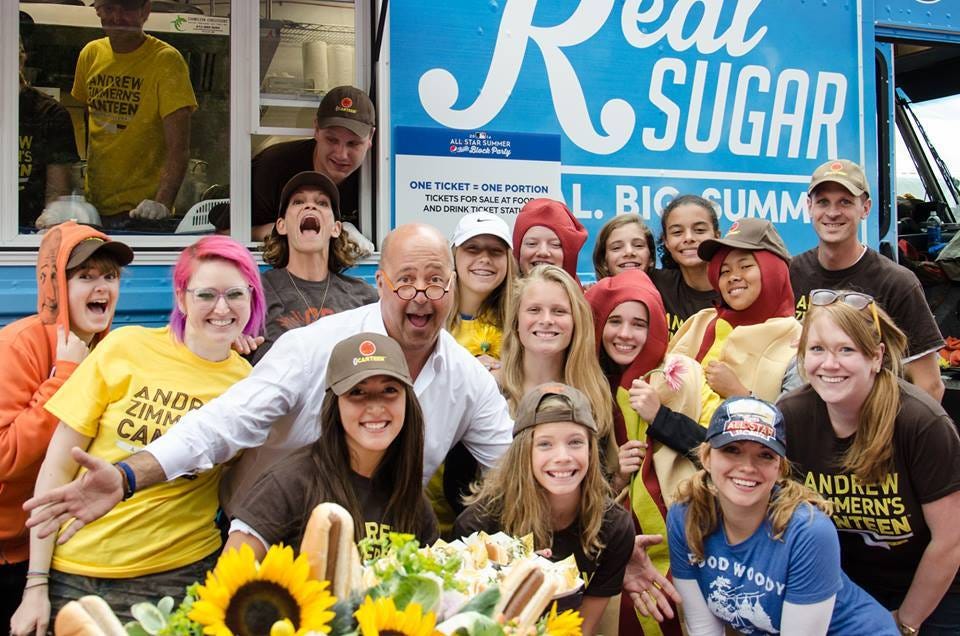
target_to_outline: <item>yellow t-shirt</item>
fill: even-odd
[[[166,153],[162,119],[182,107],[197,108],[185,60],[176,49],[149,34],[142,45],[131,53],[114,53],[107,38],[91,41],[83,49],[78,58],[71,95],[87,106],[89,113],[89,142],[87,153],[86,196],[102,215],[110,216],[132,209],[143,200],[155,198]]]
[[[184,414],[206,403],[249,374],[251,366],[234,351],[225,361],[213,362],[200,358],[182,344],[176,342],[169,328],[124,327],[111,332],[90,354],[44,408],[82,435],[93,438],[87,452],[112,463],[126,459],[174,426]],[[162,572],[198,561],[218,549],[222,541],[214,520],[218,505],[219,467],[191,478],[181,477],[137,492],[131,499],[119,503],[110,513],[80,529],[70,541],[55,548],[51,567],[61,572],[103,578],[129,578]]]

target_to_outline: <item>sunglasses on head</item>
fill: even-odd
[[[809,297],[811,306],[825,306],[830,305],[836,302],[840,302],[855,309],[860,310],[870,307],[875,326],[879,335],[882,335],[875,299],[866,293],[847,291],[837,291],[829,289],[816,289],[811,291]]]

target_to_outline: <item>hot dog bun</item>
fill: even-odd
[[[556,591],[557,583],[555,577],[547,577],[533,558],[516,561],[500,585],[501,596],[494,610],[494,615],[499,623],[515,622],[518,628],[517,633],[524,633],[535,625],[542,613],[546,610]]]
[[[125,636],[126,632],[119,620],[105,601],[99,596],[92,595],[83,597],[78,601],[70,601],[62,608],[55,619],[54,632],[56,636]]]
[[[311,568],[311,576],[316,579],[329,581],[332,593],[338,598],[346,598],[355,587],[359,586],[361,577],[361,567],[359,553],[354,541],[354,522],[348,511],[335,503],[321,503],[313,511],[306,527],[299,553],[307,555]]]

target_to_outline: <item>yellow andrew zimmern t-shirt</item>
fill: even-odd
[[[143,449],[151,441],[165,434],[183,415],[213,399],[250,372],[251,366],[234,351],[225,361],[211,362],[195,355],[184,345],[176,342],[169,328],[124,327],[111,332],[90,354],[55,395],[45,404],[46,409],[76,431],[93,439],[87,452],[113,464]],[[65,573],[104,578],[130,578],[167,571],[196,562],[220,548],[220,533],[213,521],[218,507],[219,467],[190,478],[182,477],[139,491],[131,499],[123,501],[103,517],[83,527],[70,541],[55,548],[51,568]]]

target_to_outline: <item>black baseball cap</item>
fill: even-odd
[[[282,218],[285,214],[290,198],[299,188],[306,186],[316,187],[329,196],[335,220],[340,220],[340,202],[339,191],[336,185],[329,177],[322,173],[313,171],[303,171],[290,178],[284,186],[281,195],[280,205],[278,211],[278,218]]]

